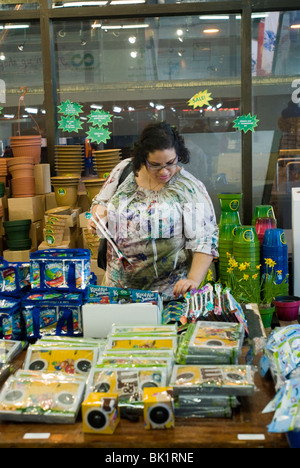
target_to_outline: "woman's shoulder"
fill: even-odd
[[[207,191],[205,186],[204,183],[184,168],[182,167],[180,171],[177,174],[178,176],[175,181],[176,182],[180,183],[178,184],[183,184],[190,188],[193,187],[197,188],[205,192]]]

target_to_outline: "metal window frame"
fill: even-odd
[[[66,21],[80,19],[132,18],[195,15],[193,14],[232,13],[241,14],[242,19],[241,26],[241,108],[242,114],[252,113],[252,86],[251,63],[251,40],[252,36],[251,17],[253,12],[300,10],[299,0],[285,0],[284,5],[282,0],[231,0],[174,4],[150,4],[126,5],[115,7],[108,6],[98,7],[77,7],[53,9],[51,0],[38,0],[40,6],[39,10],[1,11],[0,16],[0,22],[22,21],[26,20],[33,22],[39,21],[41,33],[41,47],[42,53],[45,101],[47,116],[46,126],[49,162],[53,168],[54,148],[58,138],[56,116],[56,81],[53,33],[53,21],[62,19]],[[252,170],[252,137],[251,132],[242,132],[242,188],[243,196],[242,213],[244,224],[251,224],[253,205],[252,189],[253,185]]]

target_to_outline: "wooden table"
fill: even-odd
[[[82,424],[79,416],[76,424],[64,425],[58,424],[18,423],[4,422],[0,424],[0,448],[98,448],[113,449],[116,455],[121,448],[128,449],[128,453],[135,453],[135,449],[146,448],[155,453],[164,453],[164,449],[168,449],[177,454],[182,450],[202,448],[289,448],[285,434],[268,433],[267,426],[273,418],[273,413],[262,414],[262,410],[275,394],[273,381],[269,378],[263,378],[256,371],[255,380],[257,388],[251,397],[240,399],[241,406],[233,410],[233,417],[229,419],[225,418],[183,419],[176,418],[174,429],[164,430],[144,430],[142,417],[137,423],[122,418],[113,435],[83,434],[82,429]],[[19,356],[16,366],[22,366],[24,354]],[[194,450],[194,462],[198,452]],[[107,451],[101,451],[102,457]],[[36,438],[42,435],[47,438]],[[249,348],[245,348],[245,354]]]

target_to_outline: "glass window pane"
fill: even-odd
[[[21,0],[17,2],[15,1],[17,0],[5,0],[1,2],[0,7],[0,11],[3,10],[11,10],[18,11],[22,10],[39,9],[39,3],[38,1],[26,0]]]
[[[155,120],[166,120],[175,125],[183,134],[191,149],[191,161],[188,168],[207,185],[213,197],[219,190],[241,191],[241,142],[240,133],[233,129],[233,121],[239,113],[240,103],[240,19],[233,15],[219,21],[215,18],[211,20],[194,15],[181,17],[164,17],[137,19],[54,22],[57,75],[59,136],[62,143],[84,142],[92,126],[88,118],[92,109],[98,108],[111,115],[111,122],[107,123],[110,134],[108,140],[92,143],[95,148],[121,148],[123,157],[127,156],[141,131],[148,122]],[[77,132],[70,132],[63,123],[63,113],[60,106],[68,101],[80,104],[82,112],[77,116],[80,126]],[[217,210],[220,203],[215,196]]]
[[[38,23],[31,23],[26,21],[22,23],[0,23],[0,99],[1,115],[0,138],[1,144],[0,149],[0,153],[4,151],[5,147],[9,145],[9,139],[11,135],[26,134],[32,134],[37,133],[36,128],[36,121],[40,122],[41,127],[45,117],[43,104],[44,100],[40,29]]]
[[[273,204],[279,227],[287,230],[291,229],[291,187],[300,185],[300,143],[298,126],[300,121],[300,103],[299,57],[300,11],[276,12],[265,12],[265,18],[253,19],[253,41],[252,56],[254,57],[253,80],[254,112],[259,120],[259,124],[253,136],[253,168],[254,204]]]

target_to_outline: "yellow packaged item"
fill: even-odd
[[[82,404],[82,410],[83,432],[86,433],[90,433],[113,434],[120,420],[120,417],[118,405],[118,395],[111,393],[98,393],[94,392],[89,394]]]
[[[144,389],[143,397],[144,411],[144,419],[145,429],[165,429],[174,428],[175,424],[174,410],[173,395],[173,391],[171,387],[160,387],[158,388],[148,387]]]

